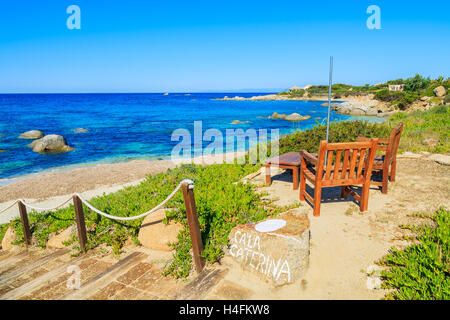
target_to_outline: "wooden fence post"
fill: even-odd
[[[26,206],[19,200],[18,203],[19,211],[22,225],[25,243],[26,245],[30,245],[31,243],[31,232],[28,219]]]
[[[182,186],[183,195],[185,204],[187,217],[190,230],[191,239],[193,251],[194,261],[197,274],[202,271],[205,264],[205,260],[201,257],[201,253],[203,250],[203,245],[200,230],[198,218],[193,189],[193,184],[185,183]]]
[[[81,200],[78,196],[74,195],[73,198],[74,207],[75,211],[75,215],[80,246],[81,251],[85,251],[86,247],[87,239],[87,235],[84,217],[83,208]]]

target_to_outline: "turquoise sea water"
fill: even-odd
[[[212,128],[218,129],[225,135],[225,129],[271,129],[280,129],[280,135],[311,127],[317,122],[322,122],[327,115],[327,108],[319,106],[324,102],[302,101],[216,101],[211,99],[237,95],[247,97],[259,94],[255,93],[193,93],[189,95],[182,93],[172,93],[167,96],[159,94],[16,94],[0,95],[0,149],[6,150],[0,153],[0,178],[7,182],[10,178],[62,167],[82,166],[88,163],[109,163],[144,158],[148,159],[163,158],[170,156],[172,149],[178,142],[171,140],[172,131],[182,128],[193,132],[194,121],[203,120],[203,131]],[[75,148],[72,152],[60,154],[40,154],[32,152],[28,145],[30,141],[17,138],[21,133],[35,129],[41,130],[46,134],[59,134],[65,137],[69,145]],[[267,118],[274,112],[289,114],[295,112],[304,115],[310,115],[311,119],[297,123],[281,120]],[[352,117],[333,113],[330,120],[344,120]],[[74,129],[82,127],[90,131],[87,133],[75,133]],[[249,123],[232,125],[233,120],[249,121]]]

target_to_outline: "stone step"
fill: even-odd
[[[67,272],[67,267],[72,266],[77,266],[80,271],[80,278],[81,286],[105,270],[113,264],[108,261],[104,261],[88,254],[83,256],[78,260],[72,260],[64,270],[58,270],[63,272],[56,273],[52,278],[47,277],[47,281],[41,283],[35,286],[34,290],[30,291],[21,297],[21,299],[30,300],[57,300],[74,290],[68,286],[68,280],[74,276],[74,273]]]
[[[31,263],[42,257],[34,251],[23,250],[11,256],[4,260],[0,264],[0,281],[4,277],[9,273],[24,265]]]
[[[130,253],[118,262],[109,256],[99,255],[94,251],[74,258],[69,255],[70,251],[66,249],[46,250],[36,250],[30,249],[12,255],[5,259],[6,264],[0,263],[3,271],[0,281],[0,300],[87,300],[147,300],[184,298],[195,299],[202,298],[221,279],[224,270],[209,270],[194,279],[194,283],[185,290],[186,282],[162,275],[164,266],[155,256],[153,252],[137,251]],[[73,266],[77,266],[80,270],[81,286],[76,290],[70,287],[70,279],[74,277]],[[67,268],[72,267],[72,272]]]
[[[10,251],[0,250],[0,262],[8,258],[14,254],[14,253]]]
[[[170,277],[166,277],[162,276],[163,271],[154,263],[150,261],[153,259],[149,256],[128,269],[125,273],[110,274],[104,283],[109,283],[87,298],[93,300],[145,300],[168,299],[184,286],[184,283],[176,280]]]
[[[194,279],[181,290],[173,295],[170,299],[177,300],[197,300],[205,298],[210,292],[224,277],[227,273],[228,269],[224,268],[222,269],[205,269]]]
[[[129,255],[115,264],[106,269],[106,270],[87,281],[76,291],[70,292],[60,298],[63,300],[78,300],[85,299],[92,296],[92,293],[98,291],[102,291],[103,288],[137,264],[147,256],[140,252],[134,252]]]
[[[11,282],[15,279],[31,271],[33,271],[44,264],[50,261],[55,259],[60,256],[69,252],[69,250],[65,249],[58,249],[60,250],[55,250],[39,258],[32,263],[28,263],[4,275],[0,279],[0,288],[6,284]]]
[[[39,268],[36,273],[29,275],[28,281],[19,286],[17,286],[11,290],[4,294],[0,296],[0,300],[17,300],[22,298],[37,290],[41,287],[51,282],[51,280],[55,279],[63,275],[67,272],[67,268],[72,265],[76,264],[81,260],[86,258],[86,255],[73,258],[69,257],[69,261],[65,261],[60,257],[54,260],[48,262],[44,265]]]

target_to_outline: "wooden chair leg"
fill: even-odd
[[[298,190],[299,186],[299,169],[298,167],[294,167],[292,171],[293,173],[293,188],[294,190]]]
[[[270,164],[266,164],[266,169],[265,167],[266,175],[266,186],[270,186],[271,184],[271,177]]]
[[[347,186],[343,186],[341,190],[341,198],[344,199],[347,197],[348,193],[347,188],[348,188]]]
[[[381,188],[382,190],[382,194],[387,194],[388,192],[388,188],[389,174],[388,169],[384,170],[383,169],[382,184]]]
[[[315,186],[314,194],[313,209],[313,215],[316,216],[320,216],[321,195],[321,187],[319,186]]]
[[[396,160],[394,159],[391,165],[390,176],[390,180],[391,182],[395,182],[396,168]]]
[[[304,193],[306,190],[306,178],[304,172],[305,169],[306,171],[306,164],[304,160],[302,159],[301,163],[300,174],[300,199],[301,201],[305,201],[305,198]]]
[[[362,212],[367,211],[368,207],[368,202],[370,187],[370,181],[368,182],[363,184],[362,189],[362,191],[360,201],[360,211]]]

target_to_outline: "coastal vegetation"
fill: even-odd
[[[427,111],[416,110],[411,112],[399,112],[390,117],[386,122],[387,127],[395,127],[398,123],[403,122],[404,126],[399,147],[399,152],[407,151],[418,152],[422,151],[436,153],[450,153],[450,105],[439,105]]]
[[[374,99],[384,102],[388,102],[398,110],[407,110],[410,105],[415,101],[429,97],[435,97],[435,89],[442,86],[447,92],[450,87],[450,78],[439,77],[435,79],[426,78],[418,74],[414,76],[406,79],[398,79],[372,85],[367,84],[363,86],[356,86],[345,84],[332,84],[332,98],[338,99],[353,96],[362,96],[374,94]],[[289,97],[294,98],[301,96],[312,97],[323,97],[328,96],[328,90],[329,86],[325,85],[314,85],[305,90],[304,89],[298,90],[285,91],[278,94]],[[399,85],[404,84],[403,91],[389,91],[389,85]],[[445,103],[449,102],[450,98],[445,98]]]
[[[413,300],[450,300],[450,211],[442,206],[438,211],[433,214],[421,213],[413,214],[416,217],[428,222],[420,225],[410,225],[403,227],[410,230],[415,234],[409,240],[416,242],[403,250],[392,248],[388,254],[378,263],[389,268],[381,272],[384,282],[382,287],[393,290],[386,297],[386,299]]]
[[[231,229],[238,224],[258,221],[275,215],[287,209],[275,206],[271,201],[264,199],[264,195],[258,194],[251,185],[238,182],[241,178],[260,169],[261,164],[218,164],[210,166],[184,165],[157,175],[150,175],[140,185],[127,187],[117,192],[97,197],[90,200],[93,206],[101,210],[117,216],[135,216],[152,208],[165,199],[181,180],[188,178],[194,180],[196,201],[203,241],[205,245],[203,256],[209,262],[217,261],[223,254],[223,248],[228,242],[228,235]],[[354,141],[358,136],[375,137],[388,137],[391,128],[403,122],[405,126],[400,144],[400,151],[423,151],[447,153],[450,149],[449,142],[450,105],[441,105],[426,111],[400,112],[392,116],[385,123],[373,123],[362,121],[333,122],[330,126],[330,141],[335,142]],[[101,245],[112,247],[114,253],[119,253],[127,242],[139,243],[137,238],[142,219],[128,222],[118,222],[103,217],[84,207],[88,232],[88,249]],[[182,224],[184,228],[178,235],[178,243],[170,244],[174,248],[173,259],[166,269],[164,274],[176,277],[186,277],[191,270],[192,260],[190,253],[191,245],[182,194],[178,193],[166,206],[175,209],[167,211],[166,222],[173,220]],[[29,216],[34,244],[44,248],[50,236],[67,228],[74,224],[74,208],[70,207],[46,213],[31,212]],[[281,137],[279,143],[281,153],[305,149],[310,152],[317,152],[320,140],[326,139],[326,126],[317,124],[314,128]],[[23,234],[19,218],[8,224],[15,228],[17,236],[16,244],[23,243]],[[67,244],[77,249],[77,238],[75,234]],[[0,241],[9,225],[0,225]],[[447,222],[448,227],[448,211],[445,211]]]

